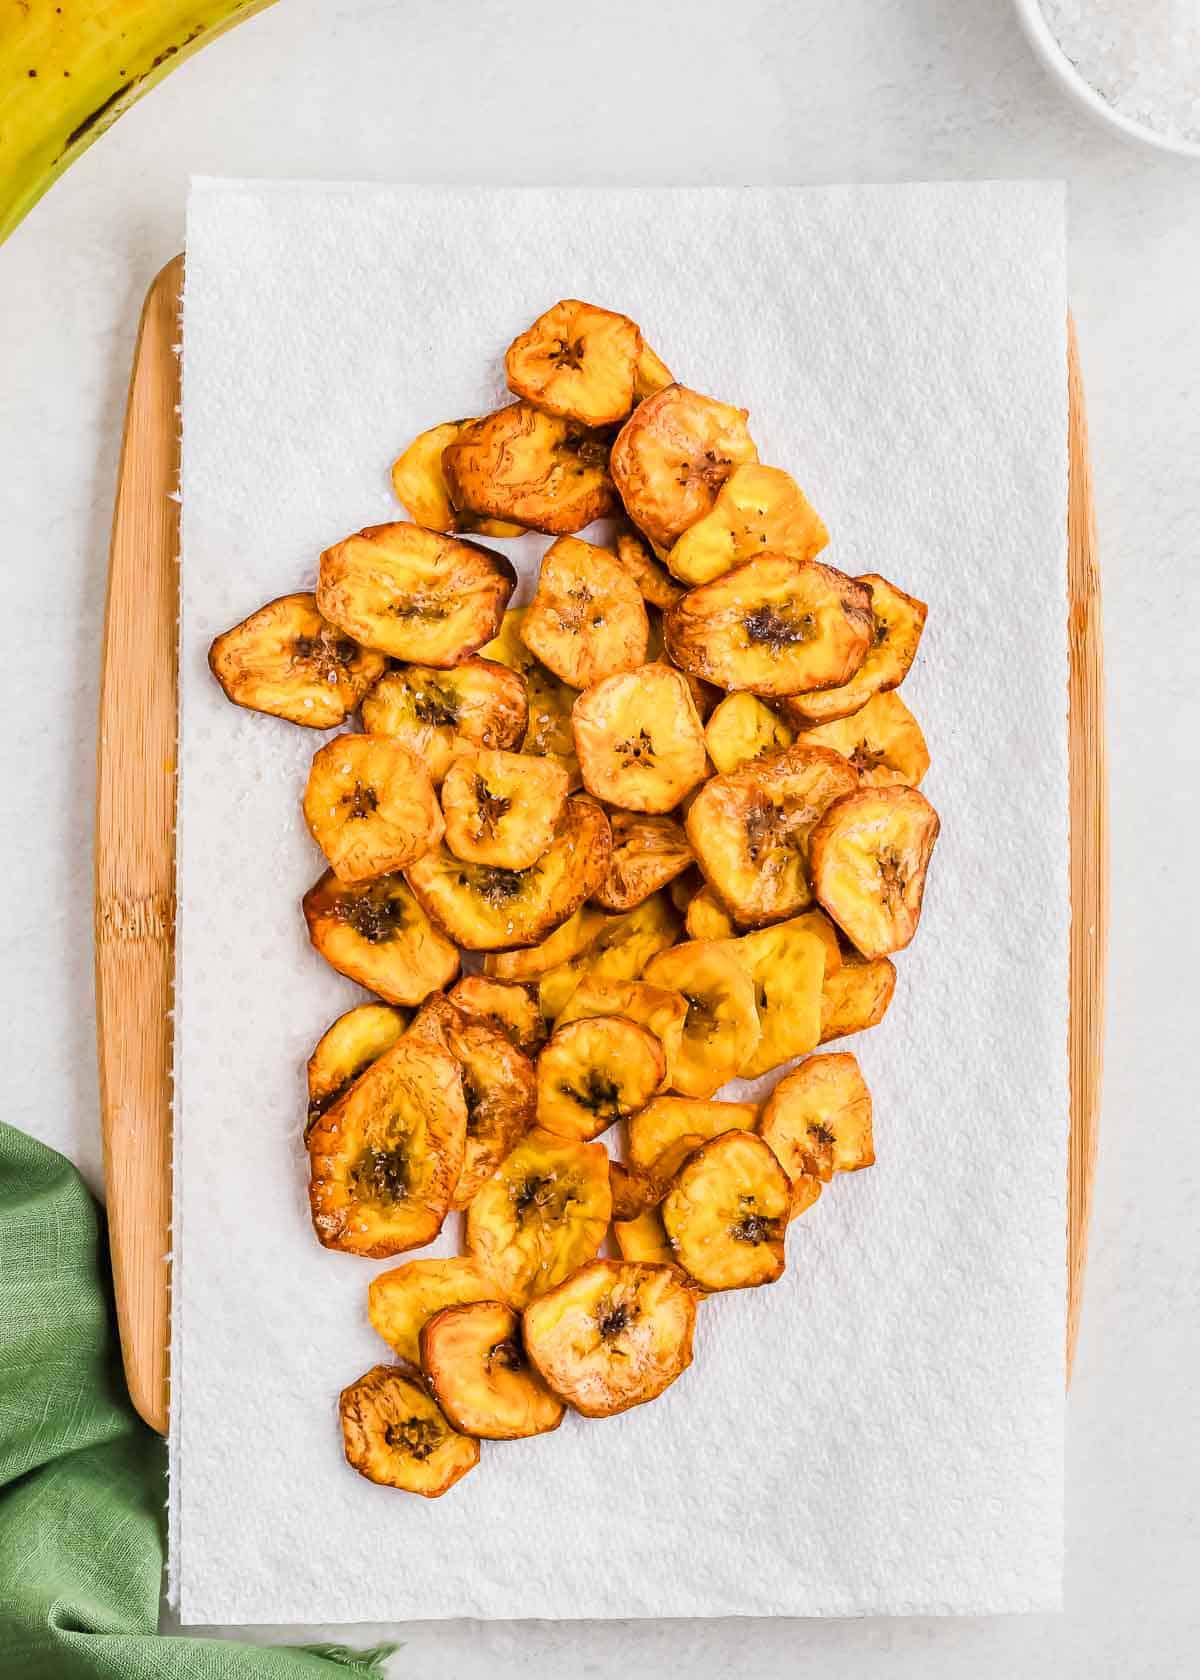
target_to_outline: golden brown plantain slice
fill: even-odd
[[[452,1055],[460,1068],[467,1119],[463,1162],[450,1206],[456,1210],[466,1206],[482,1183],[491,1175],[534,1121],[537,1097],[533,1063],[500,1032],[461,1013],[445,996],[438,994],[427,1000],[409,1030],[409,1037],[438,1044]]]
[[[334,969],[393,1004],[416,1005],[455,978],[459,970],[459,953],[453,944],[430,922],[401,875],[389,875],[352,887],[339,882],[330,870],[304,896],[303,909],[311,943]]]
[[[664,1185],[672,1179],[686,1159],[703,1144],[731,1129],[753,1131],[759,1113],[754,1103],[704,1100],[675,1096],[659,1096],[629,1120],[626,1128],[630,1166],[648,1173],[652,1179]]]
[[[634,402],[635,379],[641,344],[640,329],[628,317],[573,298],[556,303],[510,344],[504,359],[508,388],[543,411],[594,429],[619,422],[629,414]]]
[[[828,533],[820,517],[790,475],[779,468],[750,464],[737,467],[722,485],[710,510],[679,537],[666,557],[670,572],[692,587],[712,581],[735,565],[771,550],[802,560],[812,560],[828,543]]]
[[[596,936],[577,956],[546,971],[539,979],[539,1004],[542,1012],[549,1020],[558,1017],[585,975],[598,979],[637,980],[653,954],[672,945],[680,928],[680,918],[667,897],[660,893],[653,895],[629,913],[606,917]]]
[[[454,506],[477,515],[517,522],[524,527],[555,535],[572,533],[615,511],[616,496],[609,472],[609,439],[604,435],[520,401],[467,424],[443,453],[443,465]]]
[[[648,544],[635,531],[621,532],[616,539],[616,552],[618,560],[633,579],[647,604],[665,610],[674,604],[684,593],[683,587],[672,578],[666,568],[654,555]]]
[[[537,1123],[543,1130],[564,1137],[586,1142],[644,1106],[660,1085],[667,1064],[662,1046],[652,1033],[625,1017],[616,1014],[576,1019],[555,1029],[537,1061]]]
[[[436,1237],[449,1206],[464,1158],[467,1116],[458,1063],[442,1046],[404,1036],[356,1081],[344,1098],[320,1116],[305,1140],[310,1162],[310,1206],[315,1232],[323,1245],[377,1259],[423,1245]]]
[[[783,708],[798,727],[850,716],[862,708],[875,694],[896,688],[904,679],[913,663],[928,612],[927,604],[902,592],[878,574],[865,574],[856,581],[870,588],[873,623],[872,639],[864,660],[850,679],[840,686],[791,696]]]
[[[700,1147],[681,1167],[660,1208],[663,1223],[676,1260],[688,1275],[710,1292],[773,1283],[781,1274],[785,1265],[784,1239],[791,1208],[791,1186],[787,1174],[765,1141],[755,1133],[732,1129]]]
[[[613,912],[632,909],[680,875],[692,862],[692,852],[682,825],[665,815],[649,815],[614,809],[609,815],[613,844],[608,877],[595,896],[598,903]]]
[[[543,555],[536,593],[525,614],[520,633],[527,647],[552,672],[564,682],[580,690],[615,672],[633,670],[645,661],[649,628],[645,606],[637,585],[609,551],[573,537],[561,537]]]
[[[829,804],[858,787],[856,773],[842,756],[828,749],[798,744],[728,775],[714,777],[703,786],[687,815],[687,832],[701,869],[727,910],[742,924],[755,926],[790,916],[812,902],[807,859],[812,828]]]
[[[534,994],[525,985],[492,979],[482,974],[469,974],[460,979],[447,995],[463,1013],[492,1027],[506,1036],[510,1042],[527,1055],[536,1055],[546,1037],[546,1024],[538,1008]]]
[[[378,1274],[368,1286],[368,1313],[372,1326],[400,1358],[419,1365],[419,1332],[432,1315],[449,1306],[496,1299],[496,1284],[469,1255],[443,1258],[417,1258]]]
[[[320,1116],[346,1093],[358,1077],[399,1039],[407,1025],[407,1013],[383,1004],[364,1004],[349,1010],[332,1023],[318,1042],[307,1062],[308,1107],[305,1137]]]
[[[930,757],[920,726],[898,693],[888,691],[875,695],[861,709],[849,717],[804,730],[801,738],[805,744],[823,745],[843,754],[857,771],[863,786],[919,785],[929,767]]]
[[[767,552],[755,560],[742,563],[712,582],[689,591],[665,617],[665,638],[668,651],[678,666],[725,689],[775,697],[846,683],[862,663],[873,633],[869,590],[863,584],[821,563]]]
[[[758,1129],[802,1194],[804,1177],[827,1183],[836,1171],[856,1171],[874,1164],[871,1096],[855,1057],[849,1052],[811,1056],[780,1081],[765,1103]]]
[[[698,393],[675,383],[640,402],[612,445],[611,475],[630,519],[658,548],[669,549],[679,536],[711,509],[721,487],[737,466],[757,461],[757,452],[746,426],[747,412]]]
[[[391,472],[394,492],[415,523],[431,530],[443,532],[473,532],[491,537],[514,537],[523,534],[524,527],[510,522],[477,516],[455,507],[446,478],[442,458],[445,449],[471,421],[453,421],[439,424],[420,433],[394,463]]]
[[[308,727],[323,729],[340,726],[387,667],[383,655],[361,646],[320,614],[313,594],[301,591],[272,601],[214,640],[208,654],[210,670],[233,703]]]
[[[674,1255],[664,1229],[658,1207],[652,1207],[630,1219],[622,1220],[614,1219],[612,1230],[621,1257],[627,1261],[655,1264],[674,1265]]]
[[[531,1437],[557,1428],[566,1412],[563,1403],[546,1388],[527,1360],[522,1343],[521,1320],[511,1308],[495,1299],[446,1307],[434,1315],[420,1331],[421,1366],[448,1422],[465,1434],[479,1438],[507,1440]]]
[[[675,382],[671,371],[653,349],[643,339],[638,359],[635,375],[634,400],[639,403]]]
[[[488,657],[509,667],[523,678],[527,694],[528,723],[521,751],[528,755],[557,757],[567,767],[573,789],[580,785],[571,724],[571,711],[578,692],[564,683],[544,666],[525,645],[520,636],[527,609],[521,608],[507,611],[499,635],[484,651]]]
[[[656,1207],[666,1190],[668,1181],[661,1180],[649,1171],[614,1159],[610,1159],[610,1184],[613,1205],[612,1214],[614,1224],[628,1223],[647,1211]]]
[[[741,1077],[755,1078],[784,1062],[813,1050],[820,1039],[826,947],[822,939],[802,917],[769,926],[728,942],[729,950],[748,973],[753,984],[761,1036],[752,1054],[737,1071]]]
[[[439,842],[446,827],[430,777],[420,757],[399,741],[386,736],[344,733],[336,737],[314,755],[302,805],[309,830],[341,881],[352,885],[403,869]]]
[[[584,783],[593,794],[626,809],[655,813],[670,811],[704,778],[707,768],[703,728],[684,677],[665,663],[654,663],[600,681],[580,695],[571,713],[574,739]]]
[[[354,638],[395,658],[440,668],[453,667],[495,636],[517,577],[508,560],[487,548],[401,521],[366,528],[336,544],[321,555],[317,595],[319,610]]]
[[[717,940],[734,936],[737,931],[735,922],[723,906],[718,896],[710,886],[706,885],[688,903],[685,918],[685,930],[690,940]]]
[[[528,948],[489,953],[484,959],[484,974],[503,980],[534,980],[558,966],[573,959],[590,946],[612,919],[594,906],[585,904],[540,942]]]
[[[752,1057],[761,1035],[751,977],[720,941],[689,941],[657,954],[644,968],[647,982],[680,991],[688,1005],[680,1049],[675,1059],[672,1077],[673,1089],[688,1097],[709,1098]]]
[[[922,793],[907,787],[864,788],[834,801],[813,829],[810,841],[810,864],[813,889],[821,904],[865,958],[874,958],[902,949],[911,941],[919,922],[927,869],[940,826],[936,811]]]
[[[601,807],[584,795],[568,799],[552,844],[530,868],[517,871],[462,862],[444,847],[424,854],[405,876],[423,908],[454,940],[465,949],[489,951],[534,944],[571,915],[601,885],[607,874],[611,840],[608,821]]]
[[[795,738],[793,730],[756,696],[746,692],[729,694],[715,707],[705,726],[705,742],[709,755],[719,774],[727,774],[790,746]]]
[[[608,1417],[658,1397],[691,1363],[696,1300],[673,1266],[597,1259],[525,1309],[524,1324],[526,1351],[548,1386],[584,1417]]]
[[[683,1027],[687,1014],[687,1003],[680,993],[637,980],[614,979],[584,973],[556,1018],[560,1027],[572,1021],[609,1015],[622,1015],[651,1032],[661,1045],[665,1062],[661,1085],[665,1088],[670,1082],[675,1060],[681,1048]]]
[[[868,960],[852,949],[843,950],[841,965],[832,971],[827,961],[822,995],[821,1044],[873,1027],[882,1019],[892,1000],[897,978],[895,966],[886,956]]]
[[[553,760],[488,749],[478,749],[458,757],[446,774],[441,795],[447,849],[463,861],[510,870],[528,869],[549,849],[563,815],[570,781],[566,768]]]
[[[525,736],[528,713],[524,678],[518,673],[491,660],[473,657],[446,671],[414,664],[390,670],[362,700],[362,717],[367,732],[395,737],[422,759],[434,785],[439,787],[455,755],[468,745],[505,750],[518,748]]]
[[[479,1462],[479,1441],[454,1431],[416,1373],[400,1367],[377,1365],[341,1392],[339,1407],[345,1455],[350,1465],[369,1481],[432,1498],[439,1497]]]
[[[597,1252],[611,1215],[608,1157],[602,1144],[569,1141],[535,1129],[525,1136],[471,1202],[467,1212],[466,1243],[469,1252],[496,1282],[504,1299],[521,1309],[535,1296],[556,1285]]]

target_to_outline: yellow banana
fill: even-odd
[[[181,60],[273,0],[57,0],[0,0],[0,243],[69,164],[137,99]]]

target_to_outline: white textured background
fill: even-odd
[[[1200,1630],[1196,1593],[1200,1480],[1192,1424],[1200,1362],[1195,1095],[1189,1051],[1197,1009],[1193,957],[1200,931],[1188,836],[1199,821],[1200,663],[1200,310],[1200,172],[1194,164],[1132,149],[1069,108],[1032,59],[1006,0],[763,0],[555,5],[546,0],[496,0],[484,10],[422,0],[393,4],[283,0],[174,74],[73,169],[0,252],[0,517],[9,613],[4,637],[10,786],[24,794],[0,835],[9,898],[4,930],[9,1116],[67,1150],[98,1178],[91,1001],[90,840],[98,638],[120,416],[138,307],[149,276],[180,247],[189,172],[508,182],[797,182],[1045,175],[1069,180],[1071,285],[1087,377],[1105,577],[1114,830],[1109,1057],[1087,1304],[1069,1414],[1066,1614],[962,1621],[421,1625],[405,1628],[396,1673],[550,1677],[564,1670],[648,1680],[667,1669],[768,1680],[818,1665],[829,1680],[878,1674],[926,1680],[1175,1676],[1193,1667]]]

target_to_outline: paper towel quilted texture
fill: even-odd
[[[1056,1607],[1061,1573],[1068,885],[1065,592],[1065,290],[1062,192],[1032,184],[794,191],[438,191],[199,182],[190,201],[184,327],[183,606],[171,1564],[174,1595],[187,1622],[993,1612]],[[934,762],[925,787],[943,817],[920,929],[885,1022],[855,1045],[875,1097],[877,1166],[839,1179],[789,1234],[787,1273],[775,1287],[710,1299],[700,1310],[694,1367],[654,1405],[524,1443],[484,1445],[481,1466],[436,1503],[373,1487],[344,1464],[336,1415],[338,1389],[388,1354],[366,1322],[366,1283],[386,1265],[321,1250],[307,1223],[302,1061],[325,1024],[360,995],[309,950],[298,903],[321,863],[300,820],[300,794],[317,735],[230,707],[205,669],[209,639],[269,598],[312,583],[319,550],[360,526],[399,516],[387,479],[391,457],[420,428],[500,401],[503,348],[545,306],[571,294],[630,313],[681,380],[748,407],[761,458],[792,470],[830,526],[829,561],[852,573],[879,570],[930,603],[928,630],[905,696],[923,722]],[[511,544],[529,569],[545,543]]]

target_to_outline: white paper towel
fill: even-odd
[[[1041,184],[762,191],[448,191],[199,181],[190,200],[185,304],[180,837],[171,1532],[172,1591],[186,1622],[996,1612],[1056,1607],[1061,1575],[1068,884],[1065,591],[1065,282],[1062,190]],[[270,597],[311,583],[320,549],[361,525],[399,516],[387,482],[390,459],[418,429],[501,400],[503,347],[545,306],[568,294],[629,312],[682,380],[748,407],[761,458],[793,471],[831,528],[830,561],[851,573],[877,569],[931,605],[923,647],[904,694],[923,721],[934,762],[925,787],[943,816],[922,926],[885,1022],[855,1045],[875,1096],[877,1166],[836,1182],[789,1235],[788,1271],[776,1286],[703,1304],[693,1369],[654,1405],[524,1443],[484,1446],[482,1465],[440,1502],[370,1486],[343,1464],[335,1407],[338,1389],[388,1352],[366,1322],[366,1282],[385,1265],[321,1250],[307,1223],[302,1061],[325,1024],[360,995],[308,949],[298,899],[321,868],[298,807],[315,735],[229,706],[205,669],[209,639]],[[534,566],[543,540],[503,546]]]

